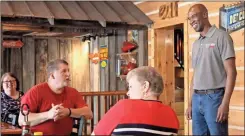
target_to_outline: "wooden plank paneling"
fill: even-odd
[[[175,90],[175,76],[174,59],[174,32],[173,28],[170,28],[170,29],[166,31],[165,44],[164,56],[166,59],[166,61],[162,63],[166,63],[165,67],[166,75],[164,78],[165,81],[164,84],[165,87],[164,92],[166,92],[167,104],[171,106],[172,108],[175,101],[175,94],[173,90]]]
[[[229,135],[236,135],[240,136],[244,135],[244,130],[235,129],[233,128],[229,128]]]
[[[237,70],[237,75],[236,82],[235,86],[238,87],[244,87],[244,70]]]
[[[181,115],[177,116],[177,117],[179,121],[180,127],[180,129],[184,129],[184,122],[185,116],[184,115]]]
[[[10,66],[10,72],[14,73],[15,75],[19,80],[20,90],[23,90],[22,85],[22,52],[21,50],[23,49],[19,48],[21,49],[17,48],[13,48],[11,49]]]
[[[244,127],[244,111],[234,110],[230,110],[229,113],[229,125],[238,126]]]
[[[239,67],[244,67],[244,50],[238,50],[240,51],[235,51],[236,57],[236,66]]]
[[[3,48],[3,54],[1,58],[3,59],[2,70],[3,68],[3,73],[8,72],[10,72],[10,60],[11,54],[10,56],[11,50],[11,48]]]
[[[230,101],[230,105],[233,106],[240,106],[244,107],[244,90],[234,90],[232,94],[232,96]]]
[[[72,40],[72,53],[73,51],[72,58],[72,78],[73,82],[72,83],[72,87],[76,88],[79,92],[85,92],[90,91],[90,82],[89,84],[90,79],[88,70],[89,68],[89,61],[88,56],[89,47],[87,42],[81,42],[80,39],[76,39]]]
[[[108,44],[109,54],[109,58],[108,62],[109,66],[108,65],[109,69],[109,78],[110,76],[109,81],[110,81],[109,84],[109,90],[116,90],[116,45],[115,47],[116,43],[116,37],[114,36],[110,36],[109,39]]]
[[[145,13],[148,13],[159,9],[159,7],[163,4],[167,2],[152,2],[148,1],[150,2],[144,2],[136,5],[139,9]]]
[[[155,58],[154,61],[154,65],[156,69],[161,75],[164,78],[166,75],[166,70],[164,69],[166,64],[166,59],[164,55],[163,54],[163,53],[165,49],[165,38],[162,38],[166,36],[166,30],[162,29],[158,29],[155,31],[156,33],[155,39],[156,41],[154,54]],[[165,103],[166,97],[166,95],[165,88],[159,99],[164,103]],[[164,81],[165,84],[165,79],[163,79]]]
[[[58,49],[59,53],[58,51],[60,59],[63,59],[67,61],[69,58],[69,49],[70,49],[68,45],[68,40],[64,39],[60,39],[59,42],[59,51]]]
[[[58,40],[57,39],[49,38],[48,41],[48,62],[50,62],[52,60],[58,59],[59,57],[59,49]]]
[[[35,43],[33,38],[24,38],[24,46],[22,47],[22,51],[23,67],[23,85],[23,92],[24,92],[28,91],[31,87],[35,85],[35,62],[36,62],[34,58],[33,58],[35,55],[35,47],[36,47],[34,43]],[[32,58],[34,59],[29,59]]]
[[[71,80],[70,85],[74,84],[72,83],[76,81],[72,80],[73,78],[72,70],[73,72],[72,64],[73,66],[72,56],[73,52],[72,51],[72,40],[66,39],[61,39],[57,41],[56,41],[58,45],[57,50],[57,54],[59,55],[58,58],[66,60],[69,63],[70,77]]]
[[[35,66],[36,70],[36,84],[41,83],[47,81],[47,75],[46,70],[48,58],[46,57],[48,57],[47,52],[48,54],[48,44],[46,39],[37,39],[35,42],[36,52],[35,50],[36,54],[36,68]]]
[[[244,42],[244,29],[245,31],[244,27],[243,29],[241,29],[237,31],[230,34],[232,38],[234,43],[234,47],[244,47],[245,43]]]
[[[173,42],[173,29],[169,28],[170,29],[160,29],[156,31],[156,35],[157,39],[156,38],[155,56],[155,63],[154,61],[155,67],[163,77],[164,81],[164,90],[161,96],[160,95],[160,100],[164,102],[163,103],[167,105],[174,106],[175,96],[174,98],[175,95],[173,90],[174,90],[175,81],[174,80],[175,76],[174,75],[174,58],[173,51],[174,53]]]
[[[176,115],[183,115],[184,113],[184,102],[175,102],[175,109],[174,107]]]

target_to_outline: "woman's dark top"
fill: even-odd
[[[18,99],[14,99],[9,96],[3,91],[1,91],[1,121],[11,124],[15,126],[18,126],[19,128],[18,122],[18,118],[20,110],[20,105],[22,95],[23,97],[23,92],[19,92],[19,96]]]

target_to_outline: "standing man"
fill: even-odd
[[[83,99],[76,89],[67,86],[70,80],[70,76],[68,64],[65,60],[58,59],[49,63],[47,68],[48,76],[48,82],[42,83],[35,86],[30,89],[24,96],[20,104],[28,104],[30,108],[30,112],[28,116],[29,121],[31,126],[31,132],[43,132],[44,135],[68,135],[72,132],[73,122],[73,118],[79,118],[83,116],[88,119],[92,119],[92,113]],[[20,112],[19,117],[19,124],[22,125],[24,121],[23,115]]]
[[[191,7],[188,12],[188,19],[190,24],[196,32],[199,32],[200,34],[199,38],[193,43],[192,56],[193,77],[191,82],[191,96],[188,108],[186,111],[186,116],[188,120],[192,119],[192,125],[193,135],[205,135],[209,134],[214,135],[228,135],[228,123],[229,105],[231,96],[234,88],[237,72],[236,73],[235,57],[235,53],[232,39],[228,33],[211,25],[208,18],[208,12],[205,6],[201,4],[196,4]]]

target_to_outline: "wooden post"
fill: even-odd
[[[108,59],[110,77],[109,80],[110,81],[109,86],[110,91],[114,90],[112,91],[116,90],[116,38],[113,34],[113,36],[110,36],[109,39],[109,47],[108,45],[109,53],[109,61]]]
[[[148,33],[147,30],[141,30],[137,31],[139,32],[139,38],[138,43],[139,47],[138,52],[138,56],[139,66],[147,66],[148,64],[148,35],[147,37]]]
[[[184,66],[185,64],[184,69],[184,113],[188,106],[189,98],[189,90],[190,92],[189,87],[189,45],[188,38],[189,40],[188,35],[189,37],[188,32],[188,24],[189,26],[188,22],[185,22],[184,25]],[[184,124],[184,135],[189,135],[189,130],[190,124],[189,126],[189,121],[185,119]]]
[[[95,64],[90,61],[90,84],[91,92],[96,92],[94,91],[99,92],[100,90],[100,67],[99,63]],[[99,37],[96,37],[95,41],[92,37],[90,40],[91,40],[89,48],[89,53],[93,53],[91,54],[98,53],[99,51]],[[98,108],[99,105],[97,104],[100,103],[101,99],[100,100],[100,102],[97,97],[95,97],[94,100],[94,104],[93,107],[95,108],[91,110],[94,110],[94,120],[93,120],[95,125],[97,124],[98,120],[98,115],[100,114],[101,116],[101,111],[101,110],[99,111]],[[105,108],[102,105],[100,109],[101,109]],[[97,113],[99,112],[100,112],[100,113]]]
[[[31,87],[35,85],[36,81],[35,83],[35,61],[36,63],[35,59],[29,59],[32,58],[35,56],[35,43],[33,38],[26,38],[28,37],[24,38],[24,46],[22,48],[22,52],[23,66],[23,70],[22,68],[23,74],[23,90],[21,91],[25,92],[28,91]]]
[[[1,41],[0,50],[1,52],[0,53],[1,57],[0,62],[1,72],[0,70],[1,73],[1,77],[3,74],[3,65],[2,67],[3,59],[3,49],[2,45],[3,39],[2,26],[2,22],[1,24],[0,32],[1,34]]]
[[[46,39],[40,39],[35,41],[36,47],[36,55],[35,53],[36,57],[36,84],[41,83],[47,81],[46,66],[47,68],[47,56],[48,44]]]

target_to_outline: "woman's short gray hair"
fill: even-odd
[[[150,91],[157,96],[160,96],[163,91],[164,88],[163,83],[163,79],[161,75],[155,70],[155,68],[148,66],[143,66],[136,68],[131,71],[127,74],[127,78],[126,79],[128,83],[129,79],[135,76],[136,76],[139,82],[141,82],[148,81],[150,84]]]

